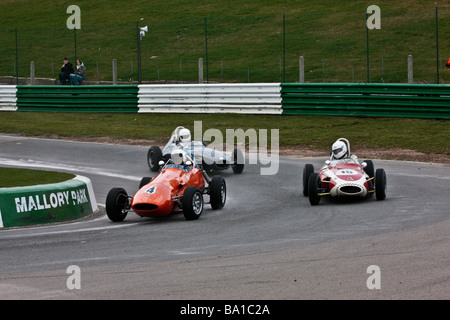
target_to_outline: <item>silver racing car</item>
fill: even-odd
[[[170,158],[172,150],[181,148],[190,152],[200,166],[201,165],[203,170],[209,172],[221,170],[225,170],[231,167],[234,173],[242,173],[244,168],[244,157],[242,151],[238,149],[234,149],[231,153],[224,152],[208,147],[206,143],[201,141],[192,141],[190,132],[191,131],[179,125],[173,132],[170,139],[161,151],[160,146],[151,146],[148,151],[147,156],[148,165],[151,171],[158,172],[160,167],[160,161],[167,162]]]

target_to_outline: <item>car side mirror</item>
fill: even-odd
[[[330,160],[326,160],[325,163],[327,165],[328,165],[332,162]]]
[[[187,162],[186,160],[186,165],[189,166],[193,165],[192,164],[192,162],[188,160]]]
[[[364,168],[368,165],[367,164],[366,162],[362,162],[361,164],[362,168]]]
[[[164,164],[164,161],[162,160],[161,159],[158,163],[158,164],[161,168]]]

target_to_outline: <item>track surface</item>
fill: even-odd
[[[102,211],[93,218],[70,223],[0,230],[0,299],[284,299],[450,299],[450,222],[449,217],[450,167],[434,164],[374,160],[375,168],[385,168],[388,181],[388,195],[385,201],[377,201],[373,198],[363,201],[340,203],[325,199],[317,206],[311,207],[307,199],[301,195],[301,175],[304,164],[311,163],[318,169],[326,158],[297,159],[281,157],[278,175],[260,176],[260,165],[247,165],[242,175],[234,175],[231,170],[220,173],[226,178],[228,190],[227,203],[222,210],[212,211],[208,205],[198,221],[186,221],[182,214],[166,218],[141,218],[131,212],[123,223],[111,223]],[[152,175],[146,165],[147,147],[84,143],[0,135],[0,165],[5,166],[18,166],[66,171],[86,176],[91,179],[98,204],[104,204],[108,191],[113,187],[124,187],[130,195],[137,191],[140,178]],[[78,265],[81,271],[81,290],[68,290],[66,283],[69,276],[66,272],[69,265]],[[370,275],[366,269],[372,265],[379,266],[381,289],[368,289],[366,282]]]

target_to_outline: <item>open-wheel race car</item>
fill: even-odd
[[[145,177],[140,181],[139,189],[133,196],[129,196],[123,188],[114,188],[109,191],[106,200],[106,211],[107,215],[111,221],[116,222],[123,221],[131,209],[138,215],[142,217],[156,217],[167,216],[174,213],[182,212],[187,220],[194,220],[199,218],[203,211],[205,202],[204,195],[209,196],[209,202],[213,210],[224,208],[227,193],[225,179],[220,176],[209,177],[205,171],[201,170],[193,158],[187,150],[177,149],[172,151],[170,159],[166,162],[159,162],[160,170],[159,174],[153,178]]]
[[[147,162],[151,171],[156,172],[159,170],[158,162],[162,160],[166,162],[169,158],[173,149],[183,148],[189,151],[197,161],[201,168],[208,172],[221,170],[225,170],[231,167],[234,173],[242,173],[244,168],[244,157],[241,150],[235,148],[231,154],[207,147],[205,142],[199,141],[192,141],[190,132],[191,131],[179,125],[173,132],[170,139],[161,151],[160,146],[151,146],[148,151],[147,156]]]
[[[334,143],[330,159],[326,161],[324,166],[318,172],[314,172],[314,168],[312,164],[306,164],[303,170],[303,195],[309,197],[309,201],[311,205],[318,205],[322,196],[330,196],[334,198],[346,198],[344,197],[364,198],[375,194],[377,200],[384,200],[386,196],[386,174],[384,170],[380,168],[375,171],[372,160],[366,160],[360,164],[356,156],[350,154],[350,145],[347,139],[341,138]]]

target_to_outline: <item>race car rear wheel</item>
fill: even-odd
[[[308,184],[309,178],[312,173],[314,173],[314,168],[312,164],[306,164],[303,170],[303,194],[304,196],[308,196]]]
[[[203,195],[201,190],[195,186],[190,186],[186,188],[186,189],[182,198],[182,206],[184,217],[188,220],[195,220],[199,218],[202,213],[204,205]]]
[[[128,211],[128,196],[126,191],[122,188],[114,188],[109,191],[106,200],[106,212],[109,219],[114,222],[119,222],[124,220],[127,215]]]
[[[233,160],[232,169],[234,173],[239,174],[243,172],[244,166],[244,157],[242,151],[238,149],[234,149],[233,154]]]
[[[309,178],[308,185],[308,192],[309,200],[311,205],[318,205],[320,201],[319,189],[320,185],[320,177],[318,173],[312,173]]]
[[[163,160],[163,156],[160,147],[156,146],[151,146],[149,150],[147,155],[147,159],[148,165],[151,171],[156,172],[160,171],[159,170],[159,161]]]
[[[384,200],[386,197],[386,175],[384,169],[377,169],[375,173],[375,189],[376,199],[379,200]]]
[[[369,177],[370,178],[374,177],[374,166],[372,160],[365,160],[363,161],[367,164],[365,168],[364,167],[364,171]]]
[[[139,185],[139,189],[140,189],[147,184],[154,178],[151,177],[143,177],[141,180],[140,184]]]
[[[210,186],[210,200],[211,206],[213,210],[220,209],[224,207],[226,200],[226,185],[225,180],[223,177],[219,176],[214,176],[211,181]]]

